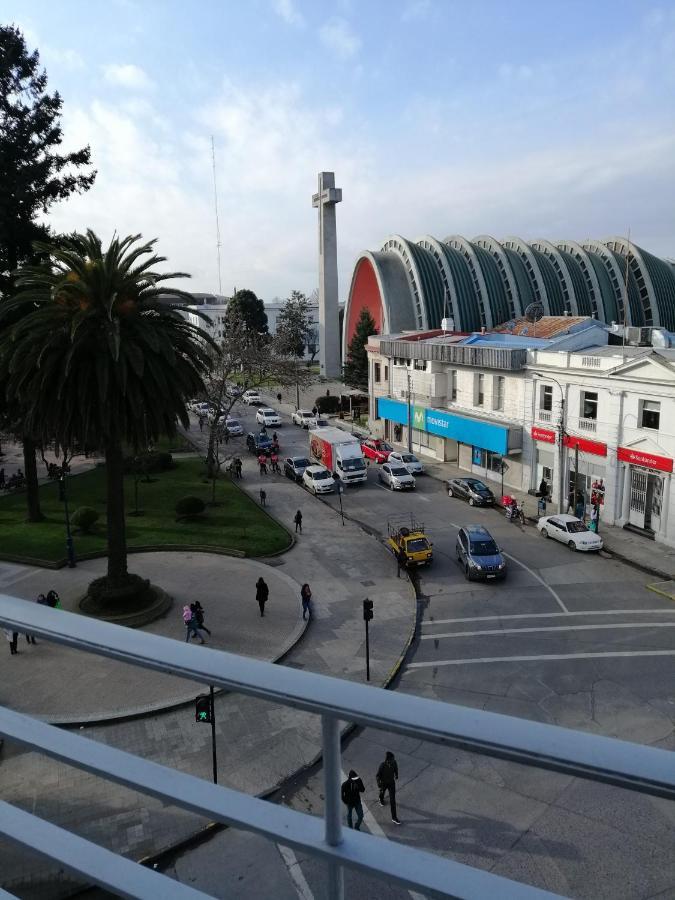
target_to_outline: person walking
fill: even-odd
[[[199,415],[199,426],[200,432],[203,432],[204,425],[205,423],[205,419],[203,415]]]
[[[264,507],[266,506],[266,492],[265,490],[261,488],[259,492],[261,506]]]
[[[259,465],[260,475],[267,475],[267,458],[264,453],[260,453],[258,457],[258,461]]]
[[[311,601],[312,593],[309,585],[306,583],[302,585],[301,592],[302,614],[303,620],[307,619],[311,619]]]
[[[211,631],[205,626],[204,621],[205,612],[200,602],[198,600],[189,606],[194,614],[198,629],[204,630],[211,637]]]
[[[184,605],[183,610],[183,620],[186,627],[186,637],[185,642],[189,642],[192,636],[199,638],[201,644],[205,643],[203,638],[199,633],[196,619],[192,610],[189,605]]]
[[[266,583],[262,577],[259,578],[256,584],[256,600],[258,603],[260,610],[260,616],[264,617],[264,608],[269,596],[269,589]]]
[[[300,509],[298,509],[294,517],[295,533],[302,532],[302,521],[303,517]]]
[[[241,480],[242,476],[242,462],[240,458],[236,457],[234,461],[235,465],[235,473],[238,480]]]
[[[271,465],[271,469],[272,473],[280,474],[280,471],[278,463],[278,455],[273,448],[270,458]]]
[[[387,750],[385,759],[380,765],[377,772],[376,779],[379,790],[379,802],[381,806],[385,806],[384,799],[385,790],[389,792],[389,797],[392,822],[398,825],[402,824],[397,816],[396,799],[396,782],[398,778],[398,766],[393,752]]]
[[[358,775],[352,768],[349,772],[348,779],[341,785],[341,798],[343,802],[347,807],[347,823],[349,828],[353,828],[359,830],[362,823],[364,814],[362,805],[361,796],[365,789],[362,779]],[[353,813],[356,812],[356,821],[353,825]]]
[[[8,642],[10,646],[10,654],[15,656],[18,652],[17,644],[18,642],[18,632],[13,631],[10,629],[3,629]]]
[[[539,486],[539,490],[538,492],[540,497],[546,498],[548,495],[548,484],[545,478],[543,476]]]
[[[574,513],[577,518],[584,521],[585,515],[585,497],[583,491],[579,488],[576,493],[576,500]]]

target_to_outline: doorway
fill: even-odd
[[[663,480],[661,476],[641,469],[631,468],[631,479],[629,515],[629,522],[636,527],[654,533],[659,532],[661,525],[661,515],[663,495]]]

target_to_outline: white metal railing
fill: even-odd
[[[580,430],[591,432],[596,432],[597,428],[597,423],[595,419],[579,418],[578,422]]]
[[[346,865],[434,897],[479,898],[495,897],[528,900],[551,898],[555,895],[417,849],[351,830],[341,830],[339,721],[347,721],[471,751],[611,784],[675,800],[675,757],[667,751],[525,720],[391,692],[200,647],[30,603],[0,594],[0,625],[75,648],[318,714],[322,717],[323,766],[326,802],[323,820],[206,781],[0,707],[0,735],[109,780],[215,820],[248,830],[316,857],[328,864],[330,898],[342,898],[342,867]],[[205,895],[140,866],[8,804],[0,802],[0,833],[18,844],[59,861],[63,867],[123,896],[146,898],[192,898]]]
[[[544,422],[550,423],[552,420],[552,413],[553,412],[539,409],[539,421]]]

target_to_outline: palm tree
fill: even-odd
[[[17,278],[18,295],[2,305],[1,317],[25,313],[11,329],[4,329],[0,347],[0,360],[9,401],[17,402],[25,412],[25,429],[46,442],[54,440],[59,448],[96,447],[104,451],[106,463],[108,562],[105,593],[109,597],[120,597],[132,590],[133,577],[128,574],[125,530],[123,448],[125,441],[136,451],[162,435],[174,436],[178,420],[187,428],[186,398],[200,394],[208,367],[210,339],[202,330],[184,320],[179,307],[161,303],[162,283],[185,273],[157,273],[154,268],[166,259],[153,253],[154,240],[143,244],[140,236],[114,237],[106,251],[93,230],[82,234],[73,234],[53,245],[35,245],[44,252],[43,263],[23,268]],[[173,296],[190,299],[183,291],[171,290]]]

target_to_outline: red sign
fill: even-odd
[[[550,430],[532,426],[531,431],[531,437],[535,440],[553,444],[556,442],[556,433]]]
[[[579,437],[569,435],[565,435],[564,440],[564,446],[573,449],[578,447],[579,451],[595,455],[603,456],[607,456],[607,445],[601,442],[594,441]]]
[[[617,459],[621,461],[631,463],[635,465],[667,472],[673,472],[673,459],[639,451],[628,448],[619,447],[617,450]]]

